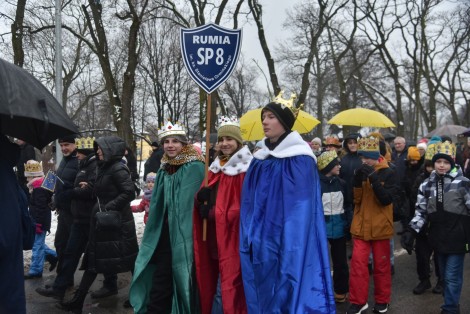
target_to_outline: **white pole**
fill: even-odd
[[[55,96],[58,102],[62,105],[62,93],[63,89],[62,82],[62,44],[61,11],[61,0],[55,0],[55,50],[56,54],[55,63],[55,70],[56,74],[55,79]],[[62,159],[62,155],[58,141],[56,139],[56,169],[57,169]]]

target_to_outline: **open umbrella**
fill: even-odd
[[[62,136],[70,134],[78,133],[78,129],[74,124],[60,104],[41,82],[40,82],[25,70],[0,58],[0,133],[19,138],[31,144],[40,150],[52,141]]]
[[[251,110],[244,114],[240,119],[240,127],[242,136],[244,140],[250,141],[259,140],[265,137],[264,133],[261,118],[261,114],[262,108]],[[304,111],[300,110],[293,127],[292,130],[298,131],[301,134],[310,132],[314,127],[320,123],[320,121],[311,115]]]
[[[451,137],[455,137],[460,134],[464,133],[467,129],[467,127],[458,125],[447,124],[449,125],[443,125],[429,132],[426,136],[427,137],[431,137],[436,135],[438,136],[442,136],[446,135]]]
[[[395,125],[390,119],[380,112],[369,109],[363,108],[355,108],[341,111],[328,121],[328,124],[345,125],[352,126],[369,127],[384,128],[391,127],[395,127]]]

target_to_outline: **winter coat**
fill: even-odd
[[[89,224],[92,210],[96,202],[93,192],[93,187],[96,179],[97,165],[97,159],[95,154],[91,154],[79,162],[79,171],[75,179],[74,187],[71,193],[72,202],[71,203],[71,210],[73,217],[75,223],[85,224]],[[86,188],[81,188],[79,184],[81,182],[87,182],[88,184]]]
[[[90,229],[89,241],[86,253],[87,255],[87,269],[100,273],[119,273],[129,271],[133,269],[138,250],[137,240],[134,219],[130,207],[130,203],[134,198],[134,186],[132,182],[129,169],[121,162],[125,149],[125,142],[118,137],[112,136],[99,138],[95,142],[95,153],[99,145],[103,153],[103,160],[97,161],[97,174],[94,189],[94,193],[97,198],[97,202],[93,208]],[[96,213],[99,211],[120,211],[122,226],[118,232],[104,232],[96,230]]]
[[[42,176],[41,178],[37,178],[32,181],[28,183],[28,187],[32,185],[32,190],[30,199],[29,204],[29,210],[31,215],[36,223],[42,225],[42,230],[46,231],[50,231],[51,221],[52,216],[51,213],[51,209],[49,205],[51,202],[52,197],[52,193],[48,190],[41,188],[41,185],[44,179]]]
[[[154,172],[155,174],[160,168],[161,160],[164,154],[163,147],[159,147],[158,149],[154,150],[150,156],[147,160],[144,165],[144,175],[143,179],[145,182],[148,173]]]
[[[141,212],[145,211],[144,218],[144,224],[147,224],[148,217],[149,211],[150,202],[150,198],[144,198],[146,197],[144,195],[138,205],[131,205],[131,208],[132,212],[136,213],[137,212]],[[145,195],[145,191],[144,194]]]
[[[13,169],[19,157],[20,151],[18,145],[10,142],[6,136],[0,134],[0,211],[1,215],[0,224],[0,276],[2,283],[0,286],[0,313],[5,313],[26,314],[26,309],[23,261],[23,246],[21,222],[20,193],[24,192],[19,186]]]
[[[68,156],[63,156],[63,158],[56,173],[60,180],[57,180],[55,193],[54,198],[55,208],[59,210],[70,211],[72,198],[71,196],[74,186],[75,178],[78,172],[78,160],[76,156],[76,151]]]
[[[421,184],[419,189],[416,207],[415,215],[409,224],[412,229],[419,233],[423,228],[427,228],[429,241],[432,246],[437,252],[445,254],[459,254],[469,252],[470,238],[470,179],[463,177],[460,167],[454,169],[441,177],[434,170],[431,174],[430,177]],[[443,210],[437,209],[437,186],[440,179],[443,184]]]
[[[347,189],[346,182],[337,176],[326,176],[320,173],[320,180],[322,196],[323,209],[325,217],[327,236],[328,239],[336,239],[346,236],[345,228],[347,224],[344,209],[346,204],[345,197],[347,194]]]
[[[378,164],[375,165],[374,168],[378,176],[378,182],[371,184],[369,178],[364,178],[361,187],[354,187],[354,215],[350,230],[353,237],[367,241],[374,240],[382,240],[392,238],[394,233],[393,218],[393,195],[398,192],[395,183],[395,173],[389,167],[386,160],[381,157]]]

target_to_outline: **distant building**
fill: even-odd
[[[152,148],[148,142],[145,140],[141,139],[136,141],[136,157],[138,161],[140,161],[147,160],[151,154],[152,152]]]

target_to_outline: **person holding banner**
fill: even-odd
[[[323,211],[319,177],[315,156],[309,146],[296,131],[291,131],[299,110],[293,106],[293,97],[289,100],[284,100],[280,95],[262,109],[261,116],[265,137],[265,147],[254,153],[253,158],[244,180],[240,213],[240,256],[244,289],[249,313],[335,313],[336,309],[332,285],[325,222]]]
[[[193,228],[194,232],[194,250],[196,266],[196,272],[200,296],[202,313],[206,314],[215,313],[247,313],[245,298],[242,279],[239,252],[239,221],[241,190],[245,174],[253,157],[248,147],[243,145],[243,141],[238,123],[228,118],[223,117],[217,134],[219,147],[218,155],[210,166],[208,176],[208,183],[207,187],[202,186],[196,197]],[[208,219],[208,231],[207,240],[203,241],[203,219]]]
[[[161,167],[157,174],[150,204],[149,216],[136,262],[130,290],[130,301],[135,313],[200,313],[196,284],[193,247],[193,222],[192,213],[194,202],[194,195],[198,190],[204,178],[204,164],[201,156],[187,140],[186,133],[180,124],[169,122],[158,131],[159,138],[164,150],[164,155],[161,161]]]

